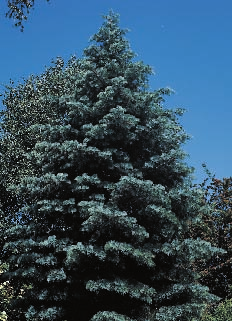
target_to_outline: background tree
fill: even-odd
[[[5,108],[0,114],[2,117],[0,147],[1,152],[0,165],[0,178],[1,176],[0,195],[1,217],[0,222],[1,226],[0,230],[2,234],[12,223],[26,222],[29,218],[19,212],[20,208],[28,202],[26,195],[23,195],[17,191],[9,191],[8,188],[12,183],[18,185],[22,177],[34,174],[36,169],[30,161],[23,155],[34,146],[36,142],[41,141],[39,132],[35,136],[27,131],[30,124],[45,123],[49,120],[50,123],[56,123],[59,116],[61,124],[65,115],[57,115],[57,111],[52,102],[54,98],[60,93],[69,93],[73,88],[72,76],[78,72],[75,66],[76,57],[72,57],[65,66],[63,58],[58,58],[54,61],[52,66],[46,69],[45,72],[38,76],[31,76],[21,84],[15,85],[12,81],[10,85],[6,86],[7,90],[2,95]],[[1,285],[2,289],[2,296],[5,296],[4,302],[10,298],[14,297],[14,292],[11,285],[8,282]],[[2,249],[4,242],[3,235],[0,239],[0,248]],[[1,267],[6,267],[3,261]]]
[[[14,26],[22,28],[21,29],[22,32],[24,28],[23,23],[23,21],[26,21],[30,12],[31,9],[33,9],[35,2],[35,0],[8,0],[7,4],[9,9],[7,13],[6,12],[6,17],[9,17],[11,20],[12,18],[16,21]],[[45,0],[48,2],[49,2],[49,0]]]
[[[178,116],[182,114],[182,110],[168,110],[162,106],[164,94],[170,94],[169,88],[148,92],[148,77],[152,69],[142,63],[133,61],[134,55],[124,37],[125,31],[119,28],[117,15],[110,13],[98,33],[93,36],[93,43],[85,50],[83,59],[77,60],[78,71],[71,80],[75,85],[71,94],[51,97],[52,104],[59,114],[66,115],[61,122],[59,118],[57,123],[37,124],[29,126],[27,131],[34,137],[40,132],[40,139],[26,155],[36,170],[33,175],[23,175],[18,185],[12,184],[7,190],[27,196],[28,204],[21,209],[26,219],[20,224],[16,224],[4,232],[5,242],[2,258],[9,264],[9,271],[2,274],[2,280],[10,279],[17,293],[25,283],[32,286],[23,297],[11,301],[10,307],[19,313],[9,316],[13,320],[105,320],[190,320],[199,318],[206,301],[216,300],[215,296],[209,294],[206,288],[197,283],[196,275],[190,268],[191,262],[202,257],[207,258],[220,251],[205,241],[181,238],[188,227],[188,221],[197,218],[200,210],[204,212],[207,208],[201,206],[201,190],[192,189],[190,175],[192,171],[184,162],[185,155],[180,146],[188,137],[178,122]]]
[[[232,298],[232,273],[231,269],[232,263],[232,240],[231,236],[232,216],[232,177],[228,178],[223,178],[223,180],[216,179],[215,177],[210,177],[201,184],[205,191],[203,203],[210,205],[212,209],[209,215],[204,214],[202,218],[202,222],[191,224],[190,229],[190,236],[194,238],[200,237],[200,238],[210,242],[214,246],[219,247],[227,251],[227,253],[214,255],[211,259],[205,262],[201,261],[197,262],[194,267],[201,274],[201,283],[208,286],[211,292],[219,296],[223,299],[228,299]],[[206,184],[209,180],[210,178],[210,183]]]
[[[15,215],[26,201],[25,195],[19,194],[17,190],[10,191],[6,188],[12,184],[18,185],[22,177],[35,174],[36,169],[38,171],[29,160],[25,157],[25,153],[29,151],[38,142],[42,139],[40,132],[35,134],[28,131],[29,126],[37,123],[44,124],[48,122],[51,124],[64,123],[65,114],[58,114],[53,100],[61,94],[68,94],[73,91],[75,85],[72,80],[73,76],[78,72],[76,64],[76,58],[72,57],[65,66],[63,59],[59,57],[53,63],[53,65],[45,70],[45,72],[38,76],[31,76],[20,84],[16,85],[12,82],[10,85],[6,86],[6,90],[3,94],[3,105],[6,109],[0,112],[2,118],[1,125],[1,131],[0,148],[1,152],[0,165],[1,189],[1,208],[10,220],[19,220],[20,216]]]
[[[219,303],[217,307],[210,313],[210,309],[206,310],[203,316],[202,317],[201,321],[232,321],[232,299],[227,299],[223,302]]]

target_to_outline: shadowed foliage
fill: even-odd
[[[211,211],[207,214],[203,214],[201,222],[190,224],[190,229],[188,233],[189,237],[195,238],[199,237],[204,240],[209,242],[214,246],[224,249],[226,253],[217,254],[213,255],[211,259],[207,260],[199,260],[193,263],[193,267],[200,275],[200,282],[204,285],[208,286],[211,292],[218,296],[223,300],[232,298],[232,274],[231,270],[232,260],[232,241],[231,237],[232,215],[232,178],[223,178],[222,180],[209,176],[201,185],[204,189],[203,204],[207,204],[211,207]]]

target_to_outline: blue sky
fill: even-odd
[[[156,74],[150,81],[151,90],[168,86],[175,90],[175,94],[167,99],[166,106],[171,108],[182,107],[188,110],[179,121],[188,133],[194,137],[182,147],[189,154],[188,163],[196,168],[195,174],[196,182],[201,182],[205,176],[201,166],[204,161],[211,172],[220,178],[232,176],[232,137],[231,133],[232,113],[232,104],[231,95],[232,83],[231,79],[232,73],[232,0],[188,0],[84,0],[50,0],[50,4],[43,0],[35,0],[36,5],[25,25],[25,29],[23,33],[13,26],[13,21],[5,18],[6,6],[1,0],[0,9],[0,84],[8,84],[10,79],[21,81],[22,77],[27,77],[31,74],[41,74],[47,66],[51,65],[51,59],[61,56],[67,61],[73,53],[80,57],[84,48],[88,45],[89,38],[96,32],[103,22],[102,15],[107,14],[110,9],[120,14],[120,26],[132,30],[127,34],[132,50],[138,54],[137,59],[152,66]]]

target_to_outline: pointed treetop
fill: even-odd
[[[103,15],[103,19],[107,20],[106,24],[108,22],[110,24],[118,25],[119,23],[120,18],[119,20],[120,15],[116,13],[115,14],[111,8],[108,15]]]
[[[96,42],[84,50],[84,55],[87,57],[92,56],[93,52],[97,52],[102,49],[107,53],[111,55],[112,60],[120,55],[125,54],[124,58],[131,59],[137,55],[132,51],[130,50],[130,46],[128,40],[124,38],[124,35],[130,30],[126,29],[121,29],[119,26],[119,14],[115,14],[111,9],[109,14],[103,17],[105,20],[98,32],[91,37],[89,41]]]

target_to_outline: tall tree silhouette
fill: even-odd
[[[188,137],[177,120],[183,111],[178,109],[174,111],[163,107],[164,95],[170,94],[170,89],[148,90],[148,76],[152,74],[151,68],[140,61],[134,62],[134,54],[124,36],[126,31],[120,29],[118,16],[111,12],[105,19],[102,27],[92,38],[92,43],[84,52],[84,57],[77,61],[78,72],[73,75],[72,81],[75,86],[71,93],[52,96],[50,102],[57,110],[57,114],[65,114],[64,122],[36,124],[29,126],[28,130],[34,138],[38,132],[40,140],[26,155],[35,168],[34,175],[23,176],[19,184],[10,186],[8,190],[17,190],[28,197],[28,204],[21,209],[27,219],[21,224],[16,224],[4,232],[5,241],[3,258],[9,265],[9,271],[3,273],[2,280],[10,280],[17,291],[24,284],[33,285],[23,297],[11,301],[10,306],[19,313],[9,317],[13,320],[78,320],[167,320],[190,320],[199,318],[207,302],[217,298],[208,293],[207,288],[197,283],[197,275],[190,268],[191,262],[197,259],[210,257],[220,251],[201,239],[182,239],[183,234],[188,228],[188,221],[197,219],[200,210],[204,211],[201,205],[201,191],[191,188],[191,170],[184,161],[185,155],[180,146]]]

